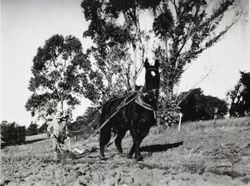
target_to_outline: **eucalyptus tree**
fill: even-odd
[[[135,1],[127,0],[129,1],[113,0],[108,1],[90,0],[83,0],[81,6],[84,11],[85,19],[90,22],[88,30],[83,33],[84,37],[90,37],[96,46],[91,47],[89,51],[95,58],[97,66],[107,81],[111,83],[111,78],[114,78],[114,84],[118,82],[120,88],[124,90],[135,89],[135,85],[136,79],[142,69],[142,64],[145,54],[145,44],[149,38],[149,34],[140,29],[140,21],[139,19],[140,9],[146,9],[157,5],[156,1],[144,3],[143,1]],[[117,80],[113,76],[118,72],[119,72]]]
[[[155,51],[156,55],[160,58],[162,62],[163,88],[167,94],[173,94],[174,85],[178,82],[183,72],[186,64],[193,62],[202,52],[217,43],[220,39],[238,20],[241,14],[237,8],[237,2],[233,0],[214,1],[202,0],[168,0],[161,3],[157,10],[157,15],[154,20],[153,29],[157,37],[159,37],[163,45],[159,46]],[[225,15],[232,17],[230,21],[227,25],[224,19]]]
[[[33,64],[31,69],[32,73],[32,77],[30,79],[28,88],[32,93],[25,106],[27,110],[31,112],[32,116],[36,115],[39,119],[44,118],[48,115],[54,114],[59,111],[71,113],[75,106],[80,103],[80,98],[84,96],[95,99],[96,94],[93,93],[93,88],[91,83],[89,83],[90,79],[89,77],[92,72],[90,62],[83,52],[81,42],[73,36],[64,37],[61,35],[54,35],[45,42],[44,46],[38,48],[37,53],[33,59]]]
[[[123,80],[126,78],[126,87],[131,87],[134,89],[137,78],[146,55],[145,50],[153,51],[155,55],[154,58],[158,58],[161,63],[162,75],[162,85],[164,93],[172,95],[174,86],[179,80],[186,64],[195,60],[203,51],[212,46],[236,23],[240,15],[233,7],[237,3],[233,0],[214,1],[198,0],[104,0],[83,0],[81,4],[85,18],[90,23],[88,28],[82,36],[91,38],[96,45],[89,49],[89,54],[92,53],[96,60],[96,65],[105,78],[109,79],[112,74],[118,72],[110,70],[115,65]],[[231,22],[223,26],[223,18],[227,12],[234,12],[229,14],[232,18]],[[141,25],[146,23],[150,30],[142,30]],[[147,42],[150,39],[155,40],[155,44],[149,46]],[[121,82],[119,78],[114,82]],[[109,57],[114,55],[115,59]]]

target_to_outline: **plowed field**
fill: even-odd
[[[54,162],[49,139],[24,145],[6,147],[1,150],[1,185],[89,185],[132,185],[136,186],[145,185],[170,185],[168,186],[191,185],[203,186],[210,185],[223,185],[227,186],[250,185],[250,118],[238,118],[240,119],[218,120],[216,125],[213,127],[213,121],[202,122],[184,123],[179,133],[176,127],[169,128],[161,127],[159,128],[155,127],[151,129],[150,133],[144,140],[141,146],[141,149],[144,160],[140,162],[120,156],[113,143],[106,151],[107,161],[99,161],[99,150],[93,151],[78,159],[72,159],[68,157],[63,161],[59,163]],[[127,153],[132,142],[129,133],[123,141],[124,152]],[[97,137],[88,145],[94,147],[98,147]],[[81,145],[82,141],[76,141],[73,146],[80,148],[86,148]]]

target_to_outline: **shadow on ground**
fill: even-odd
[[[169,144],[158,144],[146,146],[141,147],[140,150],[140,151],[149,152],[158,152],[167,151],[169,149],[176,148],[182,145],[183,145],[183,141],[180,141],[180,142]]]

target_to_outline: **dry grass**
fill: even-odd
[[[183,126],[189,128],[189,130],[197,130],[201,129],[202,131],[203,129],[218,128],[225,129],[235,127],[246,127],[250,126],[250,117],[244,117],[240,118],[236,118],[220,119],[216,120],[215,126],[214,124],[214,120],[200,121],[191,122],[187,122],[183,123]]]

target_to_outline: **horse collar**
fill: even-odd
[[[149,104],[148,104],[144,101],[143,100],[141,94],[138,94],[137,98],[135,99],[135,103],[136,103],[144,108],[148,110],[154,111],[155,110],[154,107]]]

